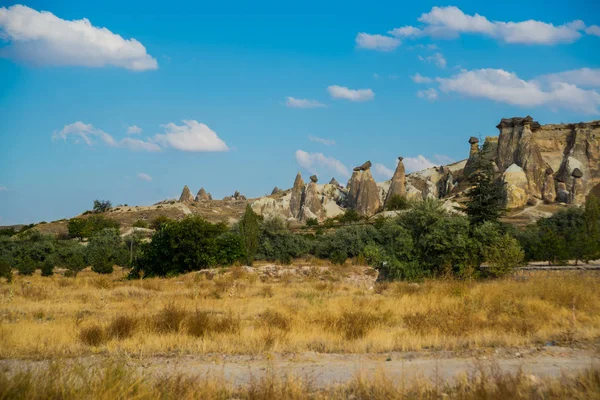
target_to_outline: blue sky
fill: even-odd
[[[550,7],[547,1],[491,2],[457,1],[448,4],[433,2],[240,2],[81,2],[55,1],[0,2],[0,224],[26,223],[70,217],[90,207],[94,199],[110,199],[113,203],[148,204],[177,196],[186,183],[195,193],[202,185],[218,199],[237,190],[251,197],[268,194],[274,186],[290,187],[297,172],[345,182],[352,167],[371,159],[377,180],[387,179],[397,157],[402,154],[410,170],[466,157],[469,136],[497,135],[496,125],[502,117],[531,115],[542,124],[600,119],[600,5],[595,1],[558,2]]]

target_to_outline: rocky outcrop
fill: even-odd
[[[479,147],[478,142],[479,144],[479,139],[475,137],[470,137],[469,141],[470,147],[469,157],[473,157],[475,155],[479,152]]]
[[[314,175],[310,176],[311,183],[312,182],[317,183],[318,181],[318,177],[315,175]]]
[[[545,170],[546,174],[544,184],[542,190],[542,195],[544,202],[548,204],[553,203],[556,199],[556,185],[554,177],[554,172],[550,166]]]
[[[304,199],[301,210],[300,217],[300,221],[306,221],[312,218],[320,219],[322,208],[321,196],[319,194],[317,189],[317,185],[316,181],[311,179],[311,181],[308,185],[305,190]]]
[[[515,164],[513,164],[507,168],[503,175],[504,190],[506,198],[506,207],[509,209],[520,208],[526,205],[529,197],[528,192],[528,185],[527,176],[523,169]]]
[[[333,176],[329,183],[331,185],[335,185],[333,186],[339,187],[341,186],[338,182]]]
[[[209,193],[208,194],[204,188],[201,188],[197,194],[195,200],[198,201],[205,201],[212,200],[212,196]]]
[[[186,203],[190,203],[194,201],[194,197],[191,192],[187,185],[185,185],[180,196],[179,201],[180,202]]]
[[[290,208],[291,216],[294,218],[299,219],[301,215],[301,209],[304,199],[304,188],[305,184],[299,171],[295,179],[293,187],[291,191],[291,196],[289,208]]]
[[[386,204],[393,196],[397,196],[406,197],[406,178],[405,167],[403,163],[403,157],[398,157],[398,163],[395,171],[392,177],[387,195],[385,202]]]
[[[347,202],[349,207],[355,209],[359,214],[369,216],[375,214],[381,208],[381,204],[378,187],[370,172],[370,167],[371,163],[369,161],[359,167],[356,167],[348,184],[348,195]]]
[[[276,186],[272,189],[271,195],[274,195],[282,192],[282,190]]]
[[[571,190],[569,198],[569,202],[572,204],[581,204],[585,203],[585,195],[583,181],[582,176],[583,178],[583,173],[579,168],[575,168],[572,173],[572,181]]]

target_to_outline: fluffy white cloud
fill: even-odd
[[[317,137],[310,135],[309,136],[309,140],[311,141],[320,143],[326,145],[335,145],[336,143],[334,140]]]
[[[8,44],[0,48],[0,56],[40,65],[72,65],[94,67],[114,66],[136,71],[154,70],[158,68],[157,61],[147,53],[145,47],[135,39],[126,39],[103,27],[94,27],[88,19],[70,21],[61,19],[49,12],[40,12],[22,5],[15,5],[8,8],[0,7],[0,42],[4,41]]]
[[[398,37],[412,37],[427,36],[443,38],[455,38],[464,33],[485,35],[506,43],[512,43],[550,45],[561,43],[571,43],[580,38],[585,28],[583,21],[577,20],[557,26],[540,21],[532,20],[517,22],[490,21],[485,17],[478,14],[472,15],[466,14],[457,7],[452,6],[446,7],[433,7],[430,12],[422,14],[418,21],[422,23],[423,27],[406,26],[392,30],[388,33]],[[586,32],[594,35],[595,30],[590,27]]]
[[[420,98],[424,98],[430,101],[435,101],[438,97],[438,93],[435,88],[430,88],[430,89],[418,91],[416,95]]]
[[[145,141],[137,139],[127,138],[123,138],[119,143],[120,146],[131,150],[138,151],[158,152],[161,151],[161,147],[157,144],[150,141]]]
[[[139,134],[142,132],[142,128],[140,128],[135,125],[128,127],[126,133],[129,134]]]
[[[425,83],[425,84],[434,82],[433,81],[433,79],[423,76],[418,73],[415,74],[415,75],[410,78],[416,83]]]
[[[599,36],[600,36],[600,26],[596,25],[592,25],[585,29],[585,31],[588,35]]]
[[[358,33],[355,40],[358,48],[374,50],[381,51],[391,51],[398,47],[401,43],[399,39],[392,37],[376,34]]]
[[[373,166],[373,171],[375,175],[379,178],[384,179],[386,180],[391,178],[393,175],[394,171],[388,168],[384,165],[380,163],[375,163]]]
[[[445,58],[441,53],[437,52],[436,53],[430,56],[425,57],[419,56],[418,58],[422,61],[430,62],[434,63],[437,67],[441,68],[445,68],[447,64],[447,62]]]
[[[329,93],[332,98],[341,99],[345,99],[358,102],[363,101],[369,101],[374,99],[374,92],[370,89],[357,89],[359,90],[350,89],[347,87],[332,85],[327,88]]]
[[[326,107],[326,105],[319,102],[319,101],[315,100],[301,99],[297,99],[293,97],[288,96],[285,103],[287,107],[294,108],[317,108]]]
[[[103,143],[116,148],[117,144],[113,137],[107,133],[101,130],[96,128],[91,124],[86,124],[78,120],[77,122],[63,126],[63,129],[53,134],[53,140],[60,139],[66,140],[68,136],[74,137],[77,144],[82,142],[89,146],[91,146],[94,142],[93,138],[99,138]]]
[[[436,165],[422,155],[418,155],[417,157],[404,157],[403,162],[407,172],[411,172],[418,171],[429,168],[430,168]]]
[[[350,175],[348,168],[341,162],[335,158],[326,156],[321,153],[309,153],[302,150],[297,150],[295,156],[298,164],[312,173],[317,173],[318,169],[323,167],[345,177],[349,177]]]
[[[166,129],[164,134],[158,134],[154,136],[153,141],[164,147],[170,147],[181,151],[200,152],[215,152],[228,151],[229,149],[225,142],[213,131],[206,125],[193,120],[183,120],[183,125],[179,126],[174,123],[169,123],[162,126]]]
[[[145,173],[138,173],[137,176],[140,179],[148,182],[152,181],[152,177],[149,175]]]
[[[544,82],[562,82],[584,87],[600,87],[600,68],[595,69],[585,68],[573,70],[552,74],[543,75],[536,80]]]
[[[545,85],[538,80],[523,81],[514,73],[499,69],[481,69],[477,70],[462,70],[457,74],[449,78],[436,78],[443,92],[456,92],[470,97],[483,98],[519,106],[547,106],[553,109],[560,109],[564,108],[591,114],[599,113],[600,101],[600,94],[594,90],[586,90],[567,82],[557,80],[551,81]]]

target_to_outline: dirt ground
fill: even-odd
[[[532,379],[571,375],[585,370],[600,363],[600,352],[597,346],[591,345],[587,348],[570,348],[547,345],[542,347],[526,349],[502,349],[474,354],[458,354],[454,352],[395,352],[387,354],[325,354],[310,352],[299,354],[268,354],[259,356],[214,354],[210,355],[170,355],[142,358],[128,357],[125,363],[139,372],[142,376],[154,378],[178,375],[220,378],[235,386],[244,385],[251,381],[260,379],[271,373],[279,377],[293,377],[308,380],[316,387],[325,387],[333,384],[346,382],[357,376],[371,378],[377,374],[382,374],[392,381],[410,384],[417,380],[426,379],[432,382],[459,378],[484,368],[490,372],[515,373],[520,370]],[[0,369],[11,373],[48,367],[49,361],[6,359],[0,361]],[[95,365],[109,359],[103,355],[94,355],[67,360],[85,365]]]

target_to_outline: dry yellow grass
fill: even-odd
[[[255,354],[263,352],[287,352],[370,353],[430,349],[458,350],[475,348],[531,346],[553,341],[561,344],[600,338],[600,278],[596,275],[561,274],[524,277],[485,282],[433,281],[416,284],[398,282],[376,284],[374,288],[361,288],[338,282],[331,273],[325,281],[316,274],[303,281],[270,282],[238,269],[232,273],[209,280],[196,273],[168,279],[125,280],[122,270],[106,277],[87,271],[72,279],[57,275],[49,278],[17,276],[12,284],[0,283],[0,358],[48,358],[101,353],[109,355],[126,354],[145,356],[163,354]]]

